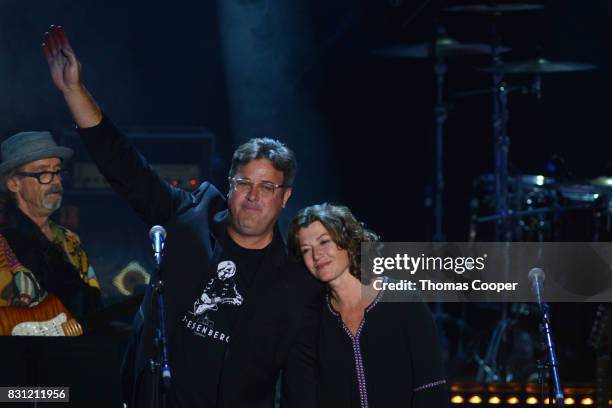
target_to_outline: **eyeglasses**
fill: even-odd
[[[66,170],[62,169],[54,172],[45,171],[39,172],[21,172],[15,173],[19,176],[36,178],[40,184],[49,184],[53,181],[55,177],[59,175],[60,177],[65,178]]]
[[[249,194],[255,186],[257,189],[259,194],[263,197],[267,198],[272,197],[275,193],[277,189],[286,187],[284,185],[280,185],[265,181],[260,183],[255,184],[250,180],[245,178],[239,177],[230,177],[229,181],[234,191],[243,194]]]

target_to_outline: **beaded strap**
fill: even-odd
[[[446,384],[446,380],[437,380],[439,381],[432,382],[418,387],[414,389],[414,392],[422,391],[436,386]]]

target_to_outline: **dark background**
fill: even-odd
[[[310,1],[300,0],[141,1],[41,1],[3,0],[0,6],[0,136],[4,138],[18,131],[38,129],[64,130],[73,126],[60,94],[53,88],[39,47],[43,33],[50,24],[64,25],[83,64],[85,82],[104,110],[120,127],[145,129],[194,127],[207,128],[216,136],[213,180],[223,189],[231,151],[241,142],[253,136],[276,136],[294,148],[301,163],[292,203],[284,217],[285,222],[298,208],[318,202],[333,201],[346,204],[386,241],[423,241],[431,239],[431,215],[426,206],[433,178],[433,77],[431,61],[389,59],[374,55],[371,51],[383,45],[431,40],[435,21],[445,25],[450,36],[466,42],[487,42],[490,38],[487,18],[438,12],[441,7],[459,4],[453,1],[363,0]],[[513,49],[504,58],[515,61],[540,55],[552,60],[585,62],[598,65],[596,71],[545,75],[541,100],[531,95],[510,95],[511,171],[521,174],[544,174],[548,160],[554,154],[561,155],[577,178],[586,179],[604,175],[611,159],[608,102],[612,84],[610,43],[612,4],[609,0],[548,0],[545,10],[503,17],[498,23],[503,44]],[[493,159],[489,95],[460,99],[450,98],[457,91],[488,87],[491,77],[474,69],[488,63],[486,56],[449,61],[447,94],[453,104],[445,135],[446,202],[445,225],[448,240],[467,241],[473,178],[492,171]],[[578,346],[583,347],[592,317],[586,314],[571,330],[562,327],[565,359],[578,361]],[[79,231],[95,262],[102,262],[95,231]],[[479,313],[485,324],[494,325],[500,310],[489,308]],[[110,209],[106,214],[96,214],[108,228],[119,228]],[[509,79],[514,83],[530,79],[526,76]],[[449,335],[453,344],[457,325]],[[486,331],[470,335],[486,338]],[[591,371],[577,377],[591,378]],[[590,240],[587,235],[573,239]]]
[[[162,2],[78,1],[28,2],[6,0],[0,18],[0,77],[3,86],[0,95],[0,135],[5,136],[24,129],[59,129],[72,125],[60,95],[52,87],[39,48],[41,35],[50,23],[65,25],[83,65],[86,84],[109,115],[121,126],[207,127],[216,135],[217,156],[226,164],[236,144],[252,136],[272,135],[285,141],[296,150],[301,166],[291,211],[314,202],[332,200],[348,205],[386,240],[427,240],[430,236],[430,220],[424,205],[433,170],[433,79],[431,63],[423,60],[400,60],[377,57],[369,51],[387,44],[430,40],[435,18],[447,28],[449,35],[461,41],[488,42],[489,32],[487,18],[439,13],[438,9],[458,2],[430,1],[415,15],[423,2],[397,0],[284,2],[271,0],[221,2],[226,8],[221,10],[214,1],[186,1]],[[504,58],[514,60],[542,55],[552,60],[587,62],[599,65],[597,71],[545,75],[541,101],[529,95],[510,95],[511,162],[515,170],[527,174],[542,173],[551,154],[562,154],[577,177],[588,178],[602,175],[609,158],[607,98],[611,90],[609,40],[612,5],[606,0],[583,2],[559,0],[546,2],[544,11],[517,14],[500,19],[502,42],[514,50]],[[448,239],[467,239],[468,207],[473,177],[492,171],[492,141],[490,127],[490,96],[454,100],[446,134],[447,224]],[[450,60],[447,93],[489,86],[489,77],[473,68],[487,64],[486,57]]]

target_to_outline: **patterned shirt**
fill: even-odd
[[[36,306],[46,297],[47,293],[41,286],[33,273],[20,263],[5,237],[0,234],[0,306]],[[67,229],[50,221],[51,230],[53,236],[52,243],[61,249],[67,261],[74,266],[80,277],[87,285],[99,290],[100,286],[93,268],[88,262],[87,256],[82,248],[78,235]]]

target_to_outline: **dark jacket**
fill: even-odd
[[[242,408],[247,407],[273,407],[275,384],[281,369],[283,374],[282,398],[285,406],[296,407],[315,407],[315,391],[316,340],[321,300],[321,288],[302,266],[287,261],[284,243],[277,228],[272,245],[242,307],[238,313],[232,331],[232,340],[226,349],[220,384],[218,406]],[[178,320],[199,295],[209,267],[219,256],[228,218],[225,199],[213,185],[207,182],[191,193],[171,186],[159,177],[106,117],[98,126],[80,130],[83,142],[102,173],[117,192],[123,196],[149,227],[156,224],[163,225],[168,232],[161,272],[165,283],[166,323],[168,337],[173,336],[178,328]],[[152,340],[157,318],[157,310],[152,306],[152,294],[149,287],[136,320],[142,325],[134,352],[133,375],[127,382],[139,387],[148,387],[151,378],[145,365],[153,355]]]
[[[342,321],[341,317],[328,302],[322,311],[320,338],[319,402],[321,408],[356,408],[365,406],[362,401],[367,400],[367,406],[379,408],[448,408],[448,393],[443,368],[438,336],[431,313],[425,304],[418,302],[399,302],[388,299],[385,292],[380,292],[377,299],[365,310],[363,321],[356,335],[352,335]]]

